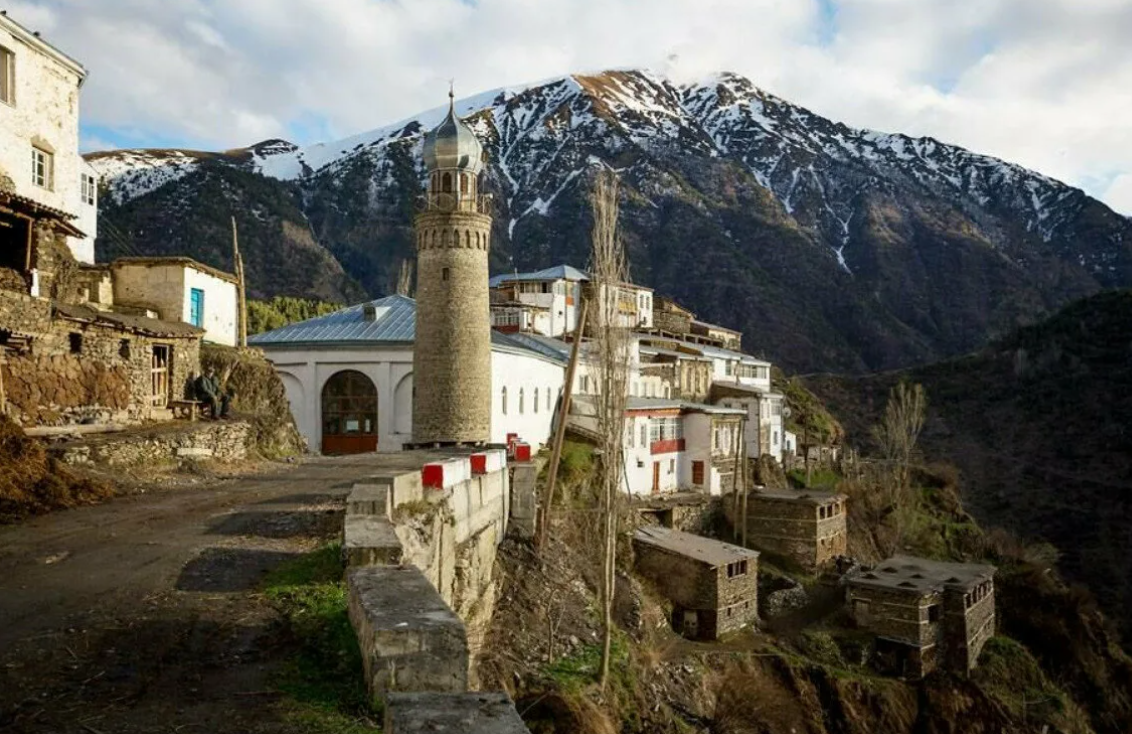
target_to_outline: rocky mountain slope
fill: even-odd
[[[1020,330],[975,354],[912,370],[860,377],[811,376],[804,381],[845,424],[849,443],[864,444],[883,409],[889,388],[902,378],[923,384],[929,400],[928,419],[921,443],[927,457],[954,462],[961,470],[964,502],[980,520],[1012,530],[1022,536],[1051,542],[1061,553],[1059,566],[1070,579],[1087,584],[1129,637],[1132,630],[1123,611],[1132,605],[1132,533],[1128,521],[1132,514],[1132,290],[1100,294],[1073,304],[1044,322]]]
[[[591,173],[600,162],[616,167],[624,179],[623,224],[634,279],[689,304],[703,318],[745,330],[748,347],[794,369],[861,370],[890,368],[961,353],[1072,300],[1105,288],[1132,284],[1132,224],[1083,192],[1017,166],[935,141],[849,128],[761,91],[745,78],[726,73],[695,84],[679,84],[649,73],[629,70],[569,76],[526,87],[489,92],[456,103],[490,152],[486,186],[497,196],[492,270],[537,268],[564,261],[584,266],[588,250],[587,195]],[[275,256],[265,234],[264,262],[248,264],[259,294],[347,298],[356,293],[333,267],[331,256],[372,295],[391,292],[401,259],[412,257],[411,220],[424,173],[420,161],[422,134],[444,114],[442,108],[339,142],[300,148],[280,140],[218,155],[176,151],[118,151],[91,156],[107,185],[101,214],[131,247],[147,252],[181,248],[222,266],[226,241],[202,206],[229,207],[242,219],[287,221],[309,236],[296,248],[309,256],[298,262]],[[101,252],[113,255],[113,242],[99,240]],[[316,252],[326,268],[311,267]]]

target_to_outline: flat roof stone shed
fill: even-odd
[[[809,569],[817,568],[847,553],[846,495],[836,493],[810,490],[778,490],[759,488],[746,496],[739,509],[731,502],[724,502],[725,512],[733,524],[745,531],[746,544],[789,559]],[[737,510],[744,515],[741,519],[735,515]]]
[[[465,626],[418,568],[407,566],[368,566],[350,569],[347,574],[349,616],[357,636],[363,660],[367,685],[374,700],[383,700],[388,691],[465,692],[468,686],[468,647]]]
[[[399,692],[388,694],[385,711],[384,730],[387,734],[530,734],[518,713],[507,693],[481,692],[455,693]]]
[[[734,631],[757,621],[757,590],[758,552],[713,539],[659,526],[643,526],[634,533],[637,572],[650,579],[673,604],[672,623],[675,630],[688,637],[699,639],[716,639],[719,635]]]
[[[897,555],[879,563],[874,567],[844,579],[848,609],[858,625],[876,634],[876,662],[880,668],[911,677],[921,677],[941,666],[964,673],[974,668],[981,650],[995,630],[994,566],[983,564],[947,562]]]

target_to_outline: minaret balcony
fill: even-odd
[[[467,212],[492,215],[493,211],[493,197],[489,194],[472,196],[449,193],[427,193],[418,197],[417,206],[420,211],[455,212]]]

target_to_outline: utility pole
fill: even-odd
[[[231,218],[233,245],[233,262],[237,279],[238,297],[238,346],[244,349],[247,345],[247,309],[244,270],[242,256],[239,250],[236,220],[233,214]]]
[[[548,485],[544,503],[539,514],[538,532],[536,546],[538,551],[542,551],[546,544],[549,532],[551,513],[557,482],[557,472],[560,461],[572,396],[575,375],[580,345],[584,331],[588,308],[588,300],[583,298],[578,322],[575,329],[565,380],[548,472]]]

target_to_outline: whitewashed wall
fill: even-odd
[[[278,347],[264,348],[265,353],[283,379],[296,423],[312,451],[320,451],[322,434],[322,388],[333,375],[342,370],[356,370],[374,381],[378,395],[378,452],[396,452],[412,441],[412,404],[413,384],[411,347],[377,347],[361,348],[290,349]],[[554,408],[563,385],[564,367],[539,357],[492,351],[493,394],[491,442],[504,443],[508,433],[516,433],[536,448],[546,443],[550,434]],[[503,415],[500,397],[504,385],[508,388],[508,413]],[[518,409],[519,389],[524,393],[524,409],[521,414]],[[538,411],[534,411],[534,392],[537,388],[539,397]],[[550,408],[546,409],[548,392],[550,396]]]
[[[191,289],[197,288],[204,292],[203,328],[205,329],[205,340],[224,345],[233,346],[237,343],[238,317],[238,299],[237,286],[230,281],[190,267],[184,270],[183,302],[180,320],[190,324],[191,313]]]
[[[6,18],[0,18],[0,44],[15,53],[15,99],[12,105],[0,103],[0,166],[15,184],[16,192],[43,204],[83,218],[90,230],[86,240],[69,239],[69,244],[76,259],[84,263],[94,263],[94,224],[96,212],[80,200],[80,173],[88,170],[79,154],[79,92],[84,72],[77,64],[52,51],[41,41],[29,37]],[[52,152],[54,156],[54,184],[51,190],[34,185],[32,177],[32,144]]]

